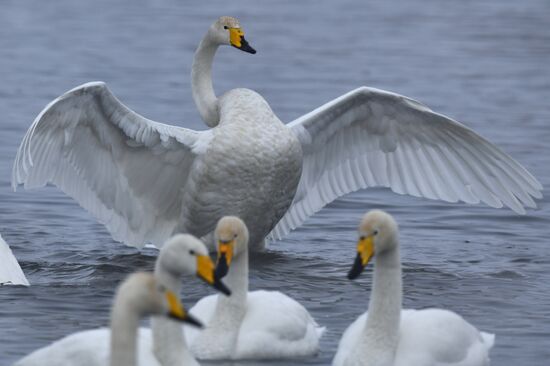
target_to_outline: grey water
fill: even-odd
[[[87,81],[104,80],[123,103],[150,119],[196,129],[205,129],[191,99],[190,70],[193,52],[208,26],[221,14],[239,17],[249,41],[259,52],[252,56],[227,47],[217,53],[214,80],[217,93],[236,87],[249,87],[261,93],[285,123],[362,84],[408,95],[478,131],[528,168],[544,185],[546,196],[524,216],[479,205],[450,204],[398,195],[383,189],[362,190],[333,202],[280,242],[271,243],[267,252],[251,256],[251,289],[280,290],[302,303],[326,330],[317,357],[292,361],[268,362],[273,365],[329,365],[343,330],[366,309],[370,291],[372,267],[353,283],[344,277],[353,260],[358,218],[368,209],[381,208],[393,214],[400,224],[404,282],[404,308],[442,307],[455,311],[480,329],[496,334],[496,344],[491,353],[493,365],[547,365],[550,358],[550,168],[550,3],[546,0],[506,1],[497,0],[450,2],[427,0],[374,2],[317,0],[262,2],[249,0],[194,2],[175,0],[72,1],[4,0],[0,2],[0,232],[20,261],[32,287],[0,286],[0,365],[8,365],[37,348],[76,331],[107,325],[111,297],[116,286],[128,272],[153,268],[157,250],[138,251],[113,241],[102,225],[55,187],[13,193],[10,187],[11,166],[20,141],[36,115],[49,102],[67,90]],[[182,297],[188,307],[212,291],[194,279],[186,277]],[[263,362],[234,362],[229,365],[258,364]]]

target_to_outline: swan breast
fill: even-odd
[[[302,152],[300,143],[293,133],[275,115],[266,101],[257,93],[248,89],[233,89],[222,96],[219,101],[220,115],[220,124],[212,130],[212,139],[204,154],[197,158],[190,177],[190,185],[187,190],[186,205],[183,210],[183,220],[188,228],[194,228],[194,235],[203,236],[212,232],[218,218],[229,215],[240,216],[249,228],[253,228],[250,232],[251,247],[262,242],[291,205],[301,175],[302,161]]]

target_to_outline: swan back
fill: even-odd
[[[220,117],[221,115],[220,123],[246,123],[246,122],[264,125],[269,125],[275,122],[279,123],[284,127],[283,123],[276,117],[266,100],[259,94],[251,89],[241,88],[236,88],[225,93],[219,98]]]

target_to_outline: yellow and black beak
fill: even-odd
[[[360,239],[357,245],[357,254],[353,265],[347,276],[350,280],[358,277],[364,269],[374,254],[374,235],[369,235]]]
[[[215,276],[214,264],[209,256],[205,255],[197,255],[197,276],[202,279],[206,282],[214,287],[214,288],[228,296],[230,296],[231,292],[220,279]]]
[[[218,243],[218,257],[215,272],[214,274],[215,278],[220,279],[227,275],[232,259],[234,248],[234,240],[224,241],[220,240]]]
[[[194,317],[185,310],[177,296],[171,291],[166,291],[166,297],[169,307],[169,311],[167,315],[170,318],[178,321],[187,323],[195,326],[199,328],[203,328],[203,324],[196,318]]]
[[[256,53],[256,50],[251,47],[245,39],[244,37],[244,33],[241,28],[229,28],[230,38],[230,43],[232,46],[249,53],[254,54]]]

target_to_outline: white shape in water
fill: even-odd
[[[494,335],[479,331],[459,315],[451,311],[443,309],[402,310],[402,277],[397,225],[391,216],[382,211],[374,210],[364,215],[359,228],[360,239],[356,261],[350,275],[353,279],[361,272],[372,255],[375,259],[373,286],[367,311],[347,328],[340,341],[337,352],[333,360],[333,366],[435,366],[439,365],[456,366],[489,366],[489,351],[494,343]],[[365,249],[370,244],[371,249]]]
[[[14,366],[51,366],[64,365],[97,366],[109,364],[110,350],[111,328],[99,328],[75,333],[53,343],[32,353],[18,362]],[[199,364],[187,348],[184,340],[181,324],[165,317],[164,313],[155,313],[152,319],[152,329],[141,327],[137,329],[139,323],[123,324],[119,320],[118,325],[135,327],[138,334],[137,361],[140,366],[178,366],[183,365],[198,366]],[[155,286],[161,285],[174,294],[178,294],[181,287],[181,274],[198,274],[199,256],[208,257],[208,251],[203,243],[190,235],[180,234],[170,239],[163,247],[156,262],[155,271]],[[120,311],[133,312],[131,306]],[[113,310],[112,320],[119,315]],[[123,321],[127,315],[121,314]],[[209,271],[213,271],[212,263]],[[130,348],[126,353],[132,352]]]
[[[208,326],[199,333],[189,328],[184,329],[186,338],[194,355],[200,359],[275,359],[313,356],[319,351],[319,340],[326,328],[319,326],[304,307],[293,299],[278,291],[248,291],[248,230],[243,221],[236,217],[223,217],[216,227],[215,236],[218,243],[230,242],[231,259],[228,272],[223,281],[232,291],[231,297],[212,295],[202,299],[190,310]],[[218,257],[218,267],[223,259]]]
[[[19,285],[30,286],[30,285],[21,268],[17,260],[13,254],[9,246],[3,239],[0,234],[0,285]]]
[[[342,195],[367,187],[387,187],[397,193],[451,202],[484,203],[497,208],[506,206],[523,215],[526,207],[536,208],[533,198],[541,198],[542,185],[524,168],[509,156],[467,127],[407,97],[374,88],[361,87],[335,99],[285,126],[258,93],[247,89],[234,89],[217,98],[212,85],[211,71],[214,55],[220,45],[235,45],[229,34],[241,31],[238,20],[222,16],[209,29],[196,51],[192,69],[192,87],[194,100],[204,121],[212,128],[206,131],[195,131],[148,120],[124,106],[101,81],[84,84],[55,99],[39,114],[25,135],[17,153],[12,174],[12,186],[39,187],[53,182],[105,225],[115,240],[140,248],[149,241],[159,246],[174,233],[187,232],[206,239],[208,245],[213,245],[211,238],[217,220],[224,215],[240,216],[250,228],[251,249],[262,248],[265,237],[278,240],[324,206]]]

